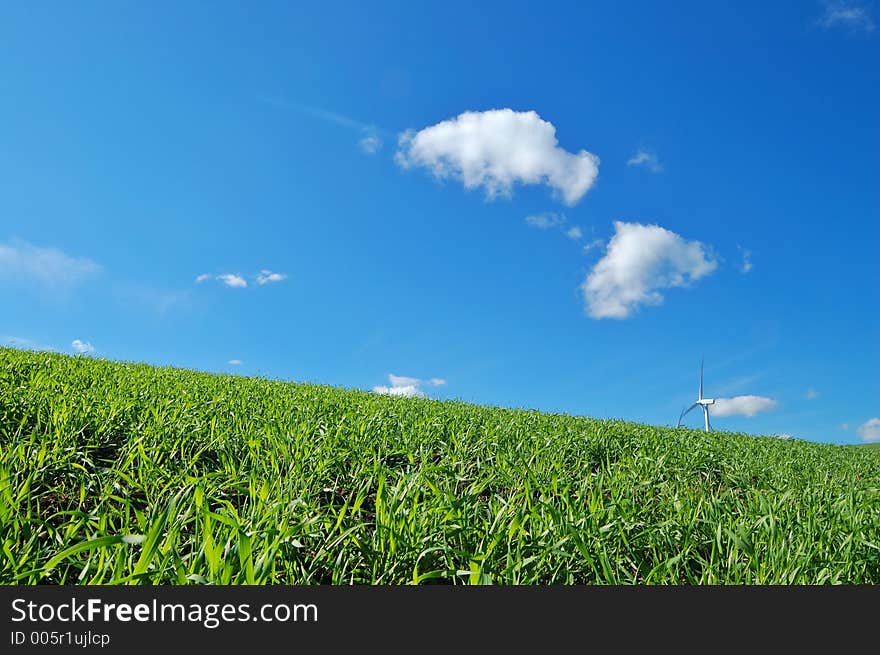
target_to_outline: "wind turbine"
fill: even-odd
[[[680,427],[683,419],[690,411],[699,406],[702,407],[704,415],[704,424],[706,433],[710,431],[709,413],[708,406],[715,404],[715,399],[711,399],[703,398],[703,361],[701,358],[700,377],[698,398],[695,403],[681,413],[678,422],[677,427]]]

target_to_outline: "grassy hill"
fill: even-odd
[[[880,583],[880,455],[878,451],[716,432],[712,433],[418,399],[393,398],[362,392],[0,348],[0,583],[379,583]]]

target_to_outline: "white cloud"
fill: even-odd
[[[752,395],[745,395],[729,398],[720,398],[716,399],[715,404],[710,407],[710,414],[717,417],[736,416],[752,417],[759,413],[771,411],[776,409],[778,405],[777,401],[771,398]]]
[[[663,167],[660,163],[657,156],[654,152],[643,149],[639,149],[627,162],[628,166],[642,166],[654,173],[659,173],[663,171]]]
[[[71,347],[78,352],[82,354],[91,353],[95,352],[95,349],[90,342],[85,342],[79,339],[74,339],[71,344]]]
[[[540,214],[527,216],[525,220],[527,224],[538,229],[545,230],[557,227],[561,227],[566,221],[566,217],[564,215],[551,212],[547,212]]]
[[[484,187],[487,198],[511,195],[515,183],[530,185],[545,184],[561,196],[566,205],[575,205],[593,185],[598,174],[599,158],[583,149],[575,155],[558,146],[555,127],[533,111],[517,112],[510,109],[495,109],[481,112],[470,111],[417,132],[409,131],[401,134],[395,159],[403,168],[424,167],[440,179],[451,177],[458,179],[469,189]]]
[[[590,316],[597,319],[608,318],[623,319],[631,316],[641,304],[658,305],[664,301],[660,289],[686,286],[714,271],[718,265],[705,245],[698,241],[686,241],[679,235],[659,226],[615,221],[615,234],[609,242],[604,257],[596,263],[581,287]]]
[[[246,280],[239,275],[230,273],[217,275],[216,279],[220,281],[228,287],[237,288],[243,288],[248,286]]]
[[[581,228],[577,226],[573,226],[565,232],[567,237],[573,240],[579,240],[583,235]]]
[[[232,359],[228,361],[228,364],[234,366],[238,366],[242,364],[242,361],[238,359]]]
[[[199,275],[195,279],[196,283],[201,283],[211,279],[214,279],[231,288],[244,288],[248,287],[248,282],[241,274],[226,273],[215,275],[204,273]],[[263,285],[282,281],[286,279],[287,275],[266,269],[262,269],[254,278],[259,285]]]
[[[364,153],[372,155],[378,152],[381,148],[383,144],[382,140],[375,134],[368,134],[360,139],[358,143],[359,146]]]
[[[820,392],[817,391],[813,389],[808,389],[804,397],[808,400],[813,400],[817,399],[820,395]]]
[[[18,238],[5,243],[0,243],[0,279],[8,279],[14,281],[34,281],[47,287],[56,288],[69,288],[98,273],[102,268],[89,258],[73,257],[56,248],[46,248],[35,246]]]
[[[786,440],[791,440],[795,438],[794,436],[788,433],[781,433],[774,435],[769,435],[771,436],[779,439]]]
[[[839,426],[841,430],[846,431],[849,429],[849,425],[846,421]]]
[[[418,378],[389,374],[388,378],[391,386],[376,386],[372,388],[372,392],[380,394],[404,397],[416,397],[423,398],[427,396],[421,388],[423,386],[441,386],[447,383],[445,379],[439,378],[431,378],[427,380],[423,380]]]
[[[421,381],[419,379],[410,377],[402,376],[397,376],[393,374],[389,374],[388,378],[391,384],[395,387],[410,386],[419,385]]]
[[[378,394],[405,397],[414,397],[425,398],[426,394],[414,385],[406,385],[402,386],[377,386],[373,387],[372,391]]]
[[[273,272],[267,269],[263,269],[256,279],[259,285],[264,285],[268,283],[283,281],[287,276],[284,274]]]
[[[880,441],[880,418],[874,417],[857,427],[857,433],[863,441]]]
[[[823,28],[830,29],[840,27],[856,32],[872,33],[876,26],[869,7],[861,3],[845,0],[831,0],[825,2],[825,10],[818,22]]]

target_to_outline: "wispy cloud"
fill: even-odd
[[[422,389],[422,387],[433,387],[445,385],[447,380],[435,377],[425,380],[412,377],[389,374],[388,377],[390,386],[379,385],[372,388],[373,392],[378,394],[405,397],[417,397],[422,398],[426,397],[426,393]]]
[[[174,310],[185,310],[190,308],[192,299],[190,291],[158,288],[148,284],[130,283],[122,283],[115,286],[114,293],[118,301],[126,305],[133,306],[146,309],[158,315],[163,316]]]
[[[543,212],[545,213],[534,215],[530,215],[525,218],[525,222],[532,227],[542,230],[548,230],[552,228],[560,227],[566,223],[566,219],[565,215],[552,212]]]
[[[818,398],[819,398],[820,394],[821,393],[811,388],[806,391],[805,398],[808,400],[814,400]]]
[[[238,366],[242,364],[242,361],[238,359],[232,359],[228,361],[228,364],[234,366]]]
[[[389,136],[389,134],[375,125],[358,120],[350,116],[307,104],[300,103],[264,96],[260,100],[277,107],[293,110],[325,122],[337,125],[360,133],[361,137],[358,141],[359,148],[365,153],[371,155],[377,153],[382,147],[383,143],[382,136]]]
[[[0,337],[0,341],[3,345],[18,349],[39,351],[58,352],[58,349],[54,347],[41,344],[27,338],[12,336]]]
[[[849,427],[849,423],[845,422],[840,424],[840,429],[844,431],[848,431]]]
[[[740,252],[742,257],[740,268],[740,272],[744,274],[748,273],[752,270],[753,266],[751,259],[752,254],[751,250],[742,248],[738,246]]]
[[[370,155],[375,154],[382,148],[383,142],[376,134],[367,134],[358,141],[358,145],[363,152]]]
[[[44,287],[58,290],[70,288],[84,281],[100,272],[101,267],[91,259],[84,257],[74,257],[56,248],[36,246],[19,239],[13,239],[8,242],[0,244],[0,278],[14,282],[35,282]]]
[[[753,395],[744,395],[730,398],[717,398],[714,405],[710,406],[710,414],[717,417],[738,416],[752,417],[759,413],[776,410],[778,402],[771,398]]]
[[[71,344],[71,347],[79,353],[82,354],[95,353],[95,348],[89,342],[78,339],[74,339]]]
[[[525,218],[525,222],[532,227],[541,230],[545,230],[558,229],[564,233],[566,237],[572,240],[580,240],[583,236],[583,231],[581,227],[575,225],[570,227],[566,227],[567,221],[567,217],[563,214],[552,212],[545,212],[540,214],[530,215]]]
[[[598,249],[604,246],[605,244],[604,240],[597,238],[585,244],[583,248],[584,253],[588,253],[593,250]]]
[[[256,280],[259,285],[263,285],[282,281],[288,277],[284,274],[272,271],[264,268],[258,276],[257,274]]]
[[[326,122],[332,123],[355,130],[375,132],[377,127],[342,114],[306,104],[290,103],[286,103],[285,106],[298,109],[307,114]]]
[[[665,300],[660,290],[677,287],[685,287],[714,271],[718,265],[707,246],[699,241],[687,241],[677,234],[659,226],[615,221],[615,234],[609,242],[604,257],[597,262],[581,286],[589,316],[598,319],[624,319],[629,317],[642,305],[659,305]]]
[[[198,283],[202,283],[209,280],[213,278],[212,274],[204,273],[199,275],[195,278],[195,282]]]
[[[641,166],[653,173],[659,173],[664,171],[663,167],[659,161],[657,154],[651,151],[644,149],[638,149],[627,162],[628,166]]]
[[[559,147],[554,124],[542,119],[535,111],[520,112],[507,108],[484,111],[469,111],[418,131],[408,131],[401,134],[395,159],[402,168],[423,167],[439,179],[451,178],[460,180],[466,189],[483,188],[487,199],[511,196],[515,185],[547,185],[568,206],[576,204],[593,185],[598,175],[599,158],[585,150],[573,153]]]
[[[717,385],[713,385],[713,393],[720,397],[735,394],[746,389],[754,388],[755,384],[764,377],[766,373],[762,371],[757,373],[749,374],[726,379]],[[708,367],[707,371],[711,370],[717,367]]]
[[[871,33],[875,30],[876,24],[869,6],[862,3],[845,0],[829,0],[824,3],[824,12],[817,22],[821,26],[826,29],[841,28],[852,32]]]

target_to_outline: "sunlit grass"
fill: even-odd
[[[0,348],[0,584],[112,584],[380,584],[469,583],[531,584],[880,583],[880,451],[724,433],[682,430],[418,399],[391,398],[362,392]]]

